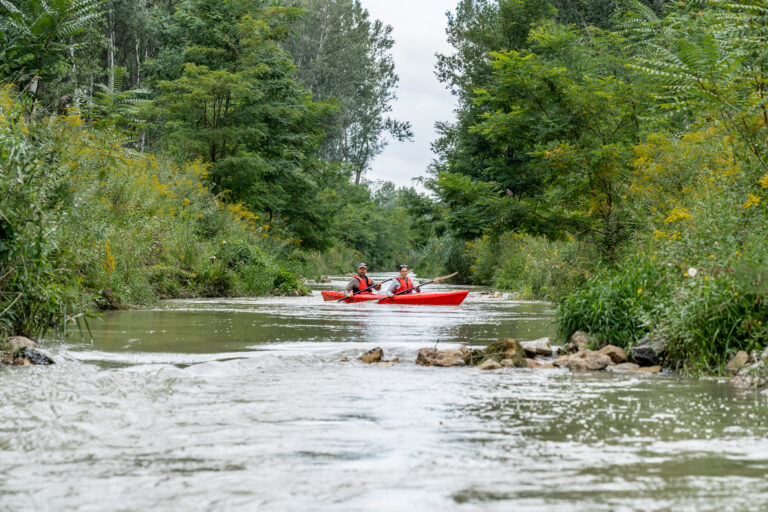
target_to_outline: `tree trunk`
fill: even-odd
[[[109,39],[108,52],[108,88],[110,92],[114,92],[114,82],[115,78],[114,63],[114,43],[115,39],[114,28],[114,14],[112,8],[108,12]]]
[[[140,83],[140,73],[141,69],[140,52],[140,43],[138,35],[136,37],[135,51],[136,63],[137,68],[136,69],[136,84],[139,85]]]

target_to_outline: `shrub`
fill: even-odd
[[[627,349],[652,329],[651,313],[658,302],[664,303],[669,296],[671,289],[666,267],[643,255],[637,255],[630,258],[619,267],[604,270],[587,281],[584,288],[564,298],[557,311],[557,320],[560,338],[566,339],[577,330],[585,331],[594,336],[599,344],[613,344]]]

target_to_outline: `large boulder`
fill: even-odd
[[[381,361],[383,354],[383,348],[377,347],[363,354],[359,358],[360,360],[368,364]]]
[[[734,356],[726,365],[726,371],[733,374],[737,373],[738,371],[748,363],[750,358],[748,353],[745,351],[738,351]]]
[[[554,361],[553,365],[557,367],[565,367],[572,371],[597,371],[602,370],[611,364],[611,360],[609,356],[598,351],[586,350],[581,350],[575,354],[561,357]]]
[[[34,348],[27,347],[23,347],[2,359],[2,364],[23,365],[50,365],[55,364],[52,359],[42,352]]]
[[[548,357],[552,355],[552,346],[550,345],[550,341],[548,337],[544,337],[535,340],[522,342],[520,344],[528,357],[542,356],[546,356]]]
[[[38,348],[37,344],[32,340],[28,338],[21,336],[13,336],[8,338],[6,342],[0,346],[3,350],[6,350],[13,353],[22,348]]]
[[[588,349],[591,344],[592,344],[592,340],[588,334],[582,331],[575,331],[571,336],[564,350],[568,353],[575,353],[584,350]]]
[[[663,336],[651,334],[641,339],[639,343],[630,349],[629,359],[642,366],[654,366],[663,364],[666,348],[666,341]]]
[[[456,366],[465,366],[471,355],[470,351],[463,346],[458,349],[452,349],[438,350],[431,348],[423,348],[419,350],[416,360],[416,364],[427,366],[449,367]]]
[[[612,345],[606,345],[598,351],[609,356],[614,364],[618,364],[627,363],[627,358],[626,351],[622,348]]]

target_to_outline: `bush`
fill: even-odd
[[[577,330],[585,331],[592,335],[600,345],[611,344],[626,348],[630,347],[651,330],[653,324],[651,314],[657,304],[666,302],[671,290],[667,267],[643,255],[638,255],[630,258],[621,267],[604,270],[587,281],[584,288],[564,298],[557,311],[558,332],[561,339],[566,339]]]
[[[40,337],[51,327],[61,330],[69,318],[78,318],[76,314],[85,300],[84,294],[79,293],[70,273],[59,270],[56,260],[57,247],[54,235],[61,221],[50,209],[55,209],[60,200],[54,192],[62,188],[64,174],[48,144],[36,141],[23,117],[21,105],[13,100],[10,88],[0,89],[0,215],[0,317],[0,338],[14,334],[21,334],[36,338]]]

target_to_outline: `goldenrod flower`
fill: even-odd
[[[747,209],[753,206],[755,206],[759,205],[762,199],[761,197],[748,193],[748,197],[747,201],[742,205],[743,209]]]

